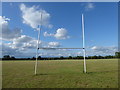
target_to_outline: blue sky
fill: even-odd
[[[7,25],[10,28],[6,28],[12,33],[8,33],[11,38],[8,38],[8,37],[6,33],[7,32],[9,31],[2,29],[6,32],[2,32],[3,36],[3,42],[2,42],[5,48],[4,48],[3,55],[6,54],[10,54],[14,56],[19,57],[28,57],[35,51],[35,42],[37,39],[37,31],[33,28],[35,28],[35,25],[39,24],[38,22],[42,20],[37,19],[40,19],[40,12],[43,12],[43,19],[44,26],[43,24],[42,29],[40,37],[41,41],[41,45],[48,47],[82,47],[82,40],[81,19],[81,14],[84,13],[85,23],[85,42],[87,53],[87,55],[113,55],[116,50],[117,52],[118,36],[118,9],[117,2],[108,2],[104,3],[100,2],[95,2],[90,3],[90,2],[85,3],[81,2],[73,3],[75,2],[67,2],[65,3],[61,2],[56,3],[54,2],[46,3],[48,2],[41,3],[43,2],[39,2],[17,3],[19,2],[14,3],[10,3],[6,2],[8,3],[2,3],[2,17],[4,17],[3,21],[6,21]],[[75,52],[80,54],[78,55],[82,55],[82,51],[78,52],[78,50]],[[28,52],[32,52],[28,54],[29,55],[24,56],[24,53],[28,53]],[[15,31],[16,36],[12,34],[14,34]],[[7,51],[8,47],[9,49],[8,53]],[[12,49],[12,54],[9,51],[11,51]],[[53,52],[51,51],[45,51],[48,52]],[[7,18],[11,20],[9,20],[5,19]],[[65,51],[66,54],[68,52],[66,51]],[[15,28],[17,28],[16,32]],[[17,56],[16,52],[18,52]],[[31,55],[35,56],[35,54]],[[25,40],[28,39],[30,40]],[[73,54],[68,54],[71,55]]]

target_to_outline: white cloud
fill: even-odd
[[[67,34],[67,30],[64,28],[59,28],[54,36],[55,37],[58,39],[68,39],[69,37]]]
[[[3,42],[0,46],[2,46],[2,50],[1,50],[3,55],[11,55],[17,57],[32,57],[32,55],[35,56],[35,52],[33,51],[36,49],[37,45],[37,40],[31,37],[24,35],[20,35],[22,36],[14,39],[12,39],[14,40],[8,43],[5,43],[3,40]],[[42,45],[42,43],[41,41],[39,45],[41,45],[39,47],[43,46]],[[33,52],[34,54],[32,54]]]
[[[2,42],[1,44],[2,48],[1,52],[2,50],[3,55],[6,54],[11,54],[9,55],[15,54],[16,56],[16,52],[18,55],[19,53],[21,54],[23,53],[20,53],[21,51],[31,49],[36,48],[37,42],[38,41],[33,38],[29,36],[23,35],[21,35],[22,31],[19,29],[10,30],[9,26],[9,22],[7,22],[11,20],[10,19],[3,16],[4,17],[0,16],[0,31],[3,33],[0,33],[0,37],[1,35],[0,39],[4,41]],[[8,41],[7,44],[5,41]],[[6,43],[3,43],[4,42]]]
[[[9,40],[9,41],[15,38],[20,36],[22,31],[23,30],[18,29],[18,28],[11,30],[10,30],[8,21],[10,21],[10,19],[5,17],[6,16],[1,17],[3,16],[0,16],[0,32],[3,32],[1,33],[0,34],[1,37],[0,38],[4,40]]]
[[[88,2],[84,3],[81,3],[81,7],[82,6],[84,11],[89,11],[94,9],[95,8],[95,4],[92,2]]]
[[[97,55],[114,55],[117,50],[117,47],[115,46],[104,47],[102,46],[95,46],[91,47],[91,49],[92,50],[88,51],[89,56],[90,54]]]
[[[14,39],[12,44],[17,48],[19,47],[23,48],[25,45],[26,47],[31,40],[32,42],[32,38],[25,35],[21,35],[21,37]]]
[[[36,53],[35,52],[37,45],[37,40],[36,39],[26,35],[21,35],[20,37],[16,38],[14,38],[11,42],[7,43],[3,43],[3,46],[2,43],[0,43],[0,47],[2,45],[2,50],[1,50],[3,55],[7,55],[5,54],[11,55],[17,57],[25,57],[23,56],[28,57],[32,57],[30,55],[31,53],[31,55],[34,54],[33,56],[35,56]],[[60,46],[59,42],[44,42],[40,41],[39,46],[40,47],[59,47]]]
[[[59,47],[60,45],[60,43],[58,42],[49,42],[48,45],[48,47]]]
[[[12,44],[11,42],[10,45],[12,48],[18,48],[20,50],[25,50],[32,49],[36,49],[37,45],[37,40],[29,36],[24,35],[20,35],[22,36],[14,39],[13,40]],[[39,44],[40,46],[40,48],[42,44],[41,40]]]
[[[44,32],[44,36],[46,37],[53,36],[55,35],[50,33],[51,34],[47,33],[49,32]]]
[[[6,55],[14,56],[18,58],[18,57],[21,58],[28,57],[32,57],[36,55],[36,52],[31,52],[31,50],[29,51],[30,50],[25,51],[27,50],[19,50],[18,48],[14,48],[10,47],[11,46],[7,43],[2,43],[2,45],[1,44],[0,46],[2,46],[2,53],[3,56]]]
[[[49,23],[48,28],[52,28],[53,26],[54,25],[50,24]]]
[[[21,4],[20,7],[20,9],[22,12],[23,23],[24,23],[32,27],[33,28],[38,28],[36,27],[42,23],[43,26],[48,27],[53,27],[51,26],[53,25],[49,24],[50,14],[45,11],[45,10],[37,8],[39,7],[37,6],[28,7],[24,4]],[[42,21],[41,18],[41,12],[42,14]]]
[[[94,50],[97,49],[97,46],[93,46],[93,47],[90,48]]]
[[[10,21],[10,19],[5,17],[6,16],[1,17],[3,16],[0,16],[0,20],[1,24],[8,24],[8,21]]]
[[[0,16],[0,28],[2,29],[0,29],[2,33],[0,33],[1,36],[2,34],[2,37],[0,39],[4,40],[2,41],[4,42],[0,42],[0,47],[1,45],[2,49],[0,49],[0,51],[2,54],[3,55],[9,55],[17,57],[32,57],[32,55],[35,56],[36,52],[34,52],[37,46],[37,40],[34,38],[26,35],[22,35],[22,31],[19,29],[10,30],[9,25],[9,23],[10,19],[5,17]],[[44,42],[40,41],[39,46],[40,47],[58,47],[60,46],[59,42]],[[8,41],[7,43],[5,42]],[[50,27],[52,27],[51,25]],[[5,40],[7,41],[4,41]]]
[[[53,50],[49,50],[45,52],[42,52],[41,50],[40,54],[41,56],[48,57],[58,57],[62,56],[66,57],[71,56],[83,56],[83,53],[79,51],[73,50],[67,50],[59,49],[55,49]]]
[[[10,55],[17,57],[31,57],[36,55],[36,52],[35,52],[31,50],[36,49],[36,40],[32,39],[33,40],[28,41],[25,43],[21,44],[21,46],[18,45],[15,49],[15,47],[13,43],[3,43],[2,46],[2,54],[5,55],[7,54]],[[81,51],[77,50],[65,50],[59,49],[61,50],[57,49],[59,50],[54,49],[56,50],[41,50],[39,54],[42,56],[46,57],[49,56],[47,57],[51,56],[49,57],[64,56],[83,56],[83,53],[81,49]],[[100,46],[102,47],[98,46],[100,47],[96,46],[91,47],[90,49],[86,49],[86,52],[87,56],[92,55],[114,55],[117,50],[117,47],[113,46],[107,47]],[[57,47],[58,45],[58,48],[60,44],[57,42],[49,42],[47,45],[50,47]],[[0,45],[1,47],[1,43]]]
[[[46,32],[44,32],[44,36],[47,37],[52,36],[56,38],[57,39],[67,39],[71,37],[69,35],[68,37],[67,30],[64,28],[61,28],[57,29],[55,34],[50,33],[50,34]]]
[[[21,54],[17,49],[9,47],[9,44],[5,43],[3,43],[0,45],[2,48],[2,55],[6,55],[17,56]]]
[[[13,42],[18,42],[22,43],[31,41],[33,38],[29,36],[24,35],[20,35],[22,36],[14,39],[13,38]]]
[[[88,2],[85,6],[85,9],[86,11],[91,10],[95,8],[95,5],[92,3]]]

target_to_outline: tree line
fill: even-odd
[[[64,56],[56,57],[44,57],[38,56],[38,60],[57,60],[70,59],[68,60],[73,59],[82,59],[85,57],[81,56],[77,56],[71,57],[73,56],[63,57]],[[115,55],[99,56],[101,55],[97,56],[98,55],[91,56],[87,56],[86,59],[109,59],[116,58],[120,58],[120,52],[115,52]],[[2,59],[3,60],[35,60],[36,58],[35,57],[29,58],[16,58],[13,56],[8,55],[4,55]]]

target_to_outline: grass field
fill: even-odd
[[[35,76],[34,73],[34,65],[35,61],[3,61],[3,88],[117,88],[118,86],[118,61],[117,59],[113,59],[109,60],[106,59],[102,60],[87,60],[87,72],[85,75],[83,72],[83,60],[60,60],[52,61],[54,60],[44,61],[38,61],[38,75]]]

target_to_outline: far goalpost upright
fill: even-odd
[[[41,22],[39,26],[38,24],[38,39],[36,52],[36,56],[35,69],[35,76],[37,73],[38,59],[38,50],[41,49],[83,49],[84,61],[83,67],[84,65],[83,70],[85,74],[86,72],[86,57],[85,59],[86,55],[85,44],[85,38],[84,25],[84,15],[82,13],[82,37],[83,47],[81,48],[41,48],[39,47],[40,37],[40,33],[42,26],[42,12],[41,15],[41,21],[40,19]]]
[[[82,13],[82,28],[83,36],[82,34],[83,38],[82,36],[83,40],[83,47],[84,59],[84,73],[86,73],[86,63],[85,58],[86,54],[85,47],[85,38],[84,25],[84,15]]]

